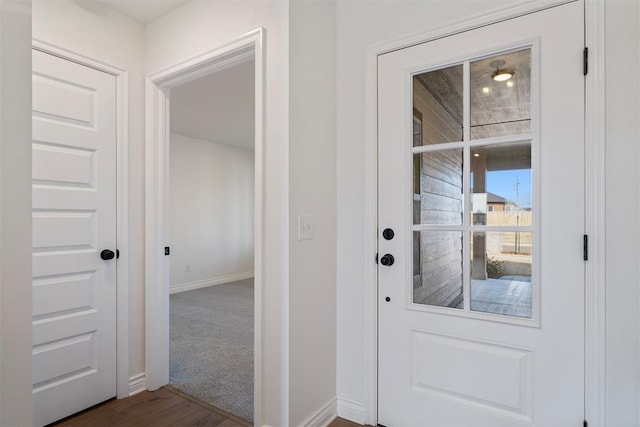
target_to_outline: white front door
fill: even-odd
[[[116,251],[116,152],[115,77],[93,69],[34,50],[33,55],[33,335],[33,388],[36,425],[45,425],[115,396],[116,392],[116,259],[106,252],[102,255],[103,250]]]
[[[584,150],[583,3],[578,1],[378,56],[379,173],[379,345],[378,422],[387,426],[582,426],[584,405]]]

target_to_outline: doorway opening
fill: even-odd
[[[147,80],[147,171],[146,330],[146,384],[150,391],[169,385],[208,404],[245,420],[261,422],[260,391],[262,224],[263,47],[263,29],[258,29],[218,48],[150,76]]]
[[[245,61],[171,88],[169,168],[169,224],[171,243],[169,275],[170,313],[169,386],[249,422],[253,421],[254,229],[254,159],[255,155],[254,104],[255,61],[249,56]]]

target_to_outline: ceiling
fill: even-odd
[[[191,0],[92,0],[98,3],[107,6],[125,15],[126,15],[143,24],[148,23],[189,2]]]
[[[531,133],[531,49],[524,49],[519,51],[498,55],[470,62],[470,76],[471,138],[475,139]],[[461,127],[463,119],[463,65],[458,65],[417,75],[414,78],[426,89]],[[515,70],[515,75],[507,82],[497,82],[490,77],[496,69],[493,61],[503,61],[499,68]]]
[[[253,151],[255,138],[254,131],[254,109],[255,105],[254,96],[254,61],[251,60],[186,83],[171,89],[170,98],[170,131],[189,137],[207,141],[219,143]]]

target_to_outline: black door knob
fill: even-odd
[[[110,260],[114,258],[115,257],[115,253],[113,251],[106,249],[100,253],[101,260]]]
[[[384,254],[380,260],[380,263],[385,266],[390,266],[394,264],[395,260],[392,254],[386,254],[385,255]]]

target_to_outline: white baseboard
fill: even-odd
[[[337,416],[336,398],[335,397],[331,399],[324,405],[314,414],[307,418],[301,425],[305,427],[325,427],[329,425]]]
[[[129,382],[129,396],[132,396],[146,390],[145,379],[145,373],[141,373],[130,377]]]
[[[360,402],[355,400],[344,397],[338,396],[337,399],[337,415],[342,418],[346,419],[355,423],[363,425],[365,424],[366,414],[366,407],[364,402]]]
[[[172,294],[192,290],[206,287],[216,285],[218,285],[235,281],[247,279],[254,277],[254,272],[253,271],[249,272],[246,272],[198,281],[190,282],[181,284],[171,285],[169,290],[171,295]]]

